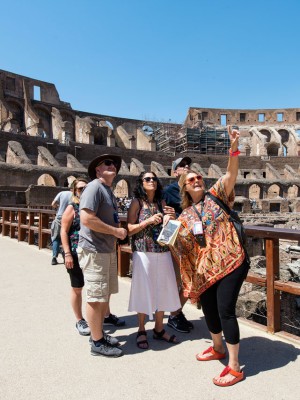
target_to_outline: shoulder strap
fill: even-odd
[[[210,192],[206,192],[206,195],[212,199],[214,201],[229,215],[231,214],[231,211],[229,207],[220,199],[215,196],[211,193]]]
[[[140,198],[137,198],[139,205],[139,207],[137,219],[137,223],[138,223],[141,210],[143,206],[142,202]]]

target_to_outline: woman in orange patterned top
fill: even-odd
[[[231,386],[244,378],[243,372],[241,372],[238,358],[239,346],[239,329],[235,312],[238,295],[249,268],[243,248],[240,243],[233,224],[229,220],[227,214],[209,196],[205,196],[205,188],[203,178],[196,172],[190,171],[180,177],[179,184],[181,190],[183,211],[178,220],[182,223],[177,240],[174,254],[180,265],[184,292],[184,296],[190,298],[192,302],[196,302],[200,299],[205,317],[214,345],[196,356],[199,361],[219,360],[226,357],[222,336],[223,331],[229,355],[228,365],[221,374],[212,381],[219,386]],[[221,200],[226,204],[230,206],[238,172],[238,149],[239,131],[227,127],[231,143],[229,160],[226,174],[219,179],[208,191]]]

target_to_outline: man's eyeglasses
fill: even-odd
[[[100,166],[102,164],[106,165],[104,166],[109,166],[114,165],[116,168],[116,163],[114,161],[107,159],[106,159],[102,161],[97,165]]]
[[[202,175],[196,175],[198,176],[194,176],[186,179],[186,184],[194,184],[196,180],[199,181],[201,181],[203,179]]]
[[[157,182],[158,180],[158,178],[156,177],[147,177],[143,178],[143,181],[147,182],[154,181],[152,182]]]

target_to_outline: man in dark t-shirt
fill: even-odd
[[[176,181],[169,185],[164,189],[164,198],[166,201],[167,205],[173,207],[176,213],[176,218],[180,215],[182,211],[181,206],[181,202],[180,191],[178,183],[180,176],[185,173],[189,171],[192,160],[188,156],[183,158],[179,158],[172,162],[172,166],[173,176],[176,176]]]

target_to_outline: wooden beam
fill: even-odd
[[[267,286],[267,328],[268,332],[273,333],[280,331],[280,292],[275,289],[275,280],[279,280],[279,239],[266,239],[266,262]]]

